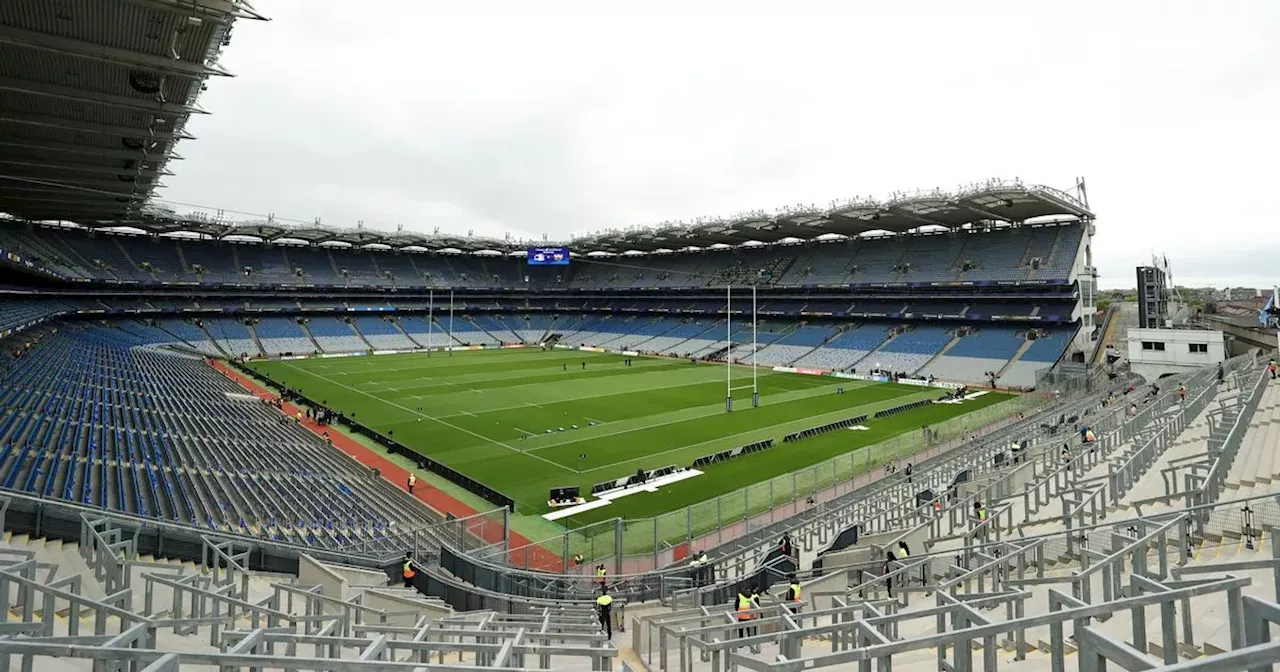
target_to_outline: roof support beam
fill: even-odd
[[[0,201],[0,212],[7,212],[12,215],[23,219],[35,221],[74,221],[78,223],[104,221],[111,221],[110,226],[134,226],[144,223],[141,218],[130,215],[126,207],[115,209],[100,207],[53,208],[43,207],[35,208],[11,209],[7,207],[4,201]]]
[[[955,227],[948,223],[930,218],[910,211],[898,206],[885,206],[885,210],[892,214],[916,221],[920,222],[924,224],[947,228],[949,229]]]
[[[11,188],[0,183],[0,199],[17,200],[66,201],[90,201],[115,202],[120,198],[140,200],[145,200],[145,195],[139,194],[133,191],[127,191],[115,193],[95,193],[47,190],[42,191],[37,189],[19,188]]]
[[[62,209],[70,207],[94,208],[102,210],[114,210],[141,207],[145,201],[141,198],[131,198],[126,202],[118,202],[111,198],[103,197],[96,199],[59,198],[47,199],[16,198],[0,193],[0,203],[7,204],[21,205],[24,209],[42,206],[48,206],[55,209]]]
[[[189,16],[195,14],[202,18],[227,23],[229,19],[270,20],[256,11],[249,3],[238,0],[172,0],[126,0],[133,4],[150,8]]]
[[[135,168],[117,168],[75,163],[43,163],[27,161],[18,161],[0,158],[0,166],[5,166],[4,171],[13,172],[8,166],[17,166],[19,174],[23,169],[33,169],[43,171],[65,171],[98,175],[109,175],[114,176],[122,174],[136,175],[153,179],[158,175],[170,176],[174,174],[164,169],[139,171]]]
[[[171,153],[167,155],[162,152],[148,152],[144,154],[141,150],[117,149],[41,141],[0,136],[0,148],[9,147],[33,150],[79,154],[89,156],[95,156],[124,159],[139,159],[150,161],[182,160],[181,156]]]
[[[75,102],[94,104],[173,116],[180,116],[192,114],[209,114],[205,110],[191,106],[86,90],[5,77],[0,77],[0,91],[11,91]]]
[[[953,200],[951,204],[988,218],[1011,223],[1014,221],[1006,216],[999,215],[994,212],[975,205],[970,202],[961,200]]]
[[[89,60],[151,71],[188,79],[202,80],[210,76],[232,76],[229,72],[217,67],[135,52],[7,26],[0,26],[0,43],[46,51]]]
[[[833,233],[849,236],[855,236],[870,231],[876,230],[878,228],[867,223],[874,220],[867,220],[860,217],[851,216],[841,213],[834,213],[830,215],[830,219],[834,221],[838,220],[845,226],[857,229],[851,233],[847,233],[840,231],[823,230],[818,234]]]
[[[0,172],[0,190],[12,185],[33,186],[41,186],[85,193],[106,192],[112,195],[129,192],[120,190],[160,188],[164,185],[158,181],[151,183],[123,182],[114,178],[108,178],[81,176],[55,177],[23,175],[13,171]]]
[[[169,131],[150,130],[132,127],[98,124],[51,117],[10,112],[0,112],[0,122],[5,122],[39,126],[125,137],[135,137],[142,136],[157,140],[170,141],[177,139],[189,140],[195,137],[184,132],[176,133]]]

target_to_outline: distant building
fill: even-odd
[[[1167,274],[1164,269],[1153,266],[1142,266],[1137,268],[1137,284],[1138,326],[1144,328],[1162,328],[1170,325],[1168,297]]]
[[[1212,329],[1190,328],[1131,328],[1127,333],[1128,358],[1132,372],[1151,382],[1163,376],[1180,373],[1226,360],[1226,349],[1224,332]]]

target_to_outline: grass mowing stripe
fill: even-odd
[[[516,453],[525,454],[525,452],[501,442],[463,428],[448,422],[381,398],[339,382],[331,380],[324,376],[312,373],[311,375],[348,390],[373,398],[405,411],[431,420],[440,424],[476,437],[493,444],[500,446]],[[529,454],[528,456],[567,471],[576,472],[576,470],[565,467],[559,464],[536,455]],[[289,363],[285,365],[304,373],[308,373]]]
[[[423,390],[422,396],[430,396],[434,394],[448,394],[455,388],[496,389],[519,385],[537,385],[552,382],[634,375],[656,375],[668,370],[687,368],[674,366],[662,367],[631,367],[603,370],[598,368],[585,371],[577,370],[563,371],[555,367],[553,373],[530,376],[457,376],[452,380],[444,380],[425,376],[422,383],[417,384],[399,385],[401,390]],[[375,383],[362,383],[369,386]]]
[[[405,445],[517,499],[521,512],[543,512],[548,487],[577,485],[588,489],[594,482],[645,467],[692,463],[693,458],[764,438],[866,412],[860,409],[898,405],[927,392],[915,387],[760,371],[760,408],[750,408],[749,368],[735,376],[735,411],[726,414],[723,364],[711,366],[661,358],[634,358],[635,366],[624,367],[623,356],[580,352],[561,353],[511,349],[455,353],[452,358],[414,354],[285,362],[253,362],[250,366],[359,421],[379,433],[391,432]],[[598,510],[603,517],[652,515],[690,504],[875,443],[947,417],[963,416],[983,403],[933,406],[870,422],[871,432],[842,432],[715,465],[686,485],[661,489],[662,496],[635,495]],[[1008,395],[987,395],[983,399],[994,404]],[[484,395],[468,391],[473,386],[483,386]],[[561,371],[563,362],[577,370]]]
[[[739,412],[738,418],[746,417],[753,430],[765,429],[781,421],[793,419],[798,411],[803,418],[806,410],[802,406],[817,406],[822,409],[833,410],[837,407],[848,412],[850,416],[858,415],[856,404],[850,407],[849,401],[865,398],[869,401],[890,399],[911,394],[913,390],[902,390],[873,387],[862,389],[863,395],[854,392],[843,395],[830,394],[829,397],[842,397],[833,401],[824,398],[830,393],[820,392],[787,402],[763,405],[759,408]],[[681,412],[674,418],[637,427],[624,427],[608,433],[596,434],[583,438],[532,449],[536,451],[560,448],[635,432],[669,428],[667,432],[651,432],[663,436],[669,435],[678,443],[687,441],[689,437],[700,437],[711,432],[721,437],[720,428],[726,415],[722,404],[716,403],[685,410],[693,413]],[[713,423],[706,423],[711,417],[721,421]],[[704,445],[711,437],[693,445]],[[668,427],[677,424],[687,425],[683,427]],[[644,457],[655,453],[648,453],[636,457]],[[662,453],[672,452],[663,449]]]
[[[870,414],[882,409],[914,402],[918,400],[928,399],[932,396],[928,391],[914,395],[907,395],[838,411],[828,415],[839,416],[825,419],[821,416],[804,419],[811,424],[796,429],[802,429],[835,421],[843,417]],[[580,473],[585,474],[606,469],[617,469],[620,474],[629,473],[618,469],[619,465],[626,464],[706,445],[729,439],[767,432],[779,432],[782,425],[770,425],[765,427],[757,427],[733,434],[720,436],[697,443],[648,454],[616,463],[590,469],[584,469]]]

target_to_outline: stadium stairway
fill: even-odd
[[[504,342],[502,338],[500,338],[493,333],[481,326],[477,321],[473,320],[466,316],[462,316],[462,320],[473,327],[474,330],[486,335],[492,342],[500,344]]]
[[[346,323],[348,327],[356,336],[367,350],[371,351],[375,349],[366,336],[359,331],[354,321],[348,321]]]
[[[309,326],[309,320],[304,320],[299,323],[302,330],[306,335],[317,353],[325,351],[312,333]]]
[[[212,343],[215,350],[226,358],[233,358],[223,347],[208,328],[202,321],[198,321],[197,324],[205,339]]]
[[[268,351],[264,346],[258,334],[254,324],[246,323],[246,326],[251,336],[253,343],[264,356],[267,355]]]
[[[915,374],[918,371],[922,371],[943,356],[953,347],[960,342],[961,337],[953,334],[952,339],[926,362],[914,371],[909,373]]]
[[[1014,354],[1000,370],[996,372],[997,381],[1008,370],[1021,360],[1022,356],[1027,352],[1034,343],[1032,339],[1024,339],[1023,343],[1020,345]]]
[[[425,347],[423,343],[414,338],[399,322],[399,320],[393,320],[392,323],[398,331],[406,337],[415,347],[420,348]]]

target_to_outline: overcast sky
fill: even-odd
[[[212,81],[200,104],[214,114],[193,119],[187,129],[199,139],[180,144],[165,199],[332,224],[500,235],[556,238],[605,228],[777,207],[960,185],[999,176],[1068,189],[1083,175],[1098,225],[1094,248],[1104,287],[1133,285],[1133,268],[1157,252],[1169,255],[1178,284],[1270,285],[1276,282],[1274,193],[1280,177],[1280,1],[922,1],[630,2],[645,13],[613,13],[618,1],[254,0],[272,22],[239,22],[221,63],[238,77]]]

